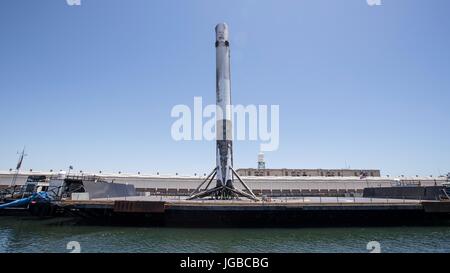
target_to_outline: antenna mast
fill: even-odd
[[[16,166],[15,172],[11,182],[10,187],[14,187],[16,184],[16,183],[20,169],[21,169],[24,158],[24,157],[28,155],[25,152],[25,146],[20,154],[19,152],[16,154],[19,154],[19,158],[18,162]]]

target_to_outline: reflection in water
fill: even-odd
[[[66,248],[68,242],[75,241],[80,243],[82,252],[222,252],[279,252],[283,253],[292,252],[368,252],[366,245],[371,241],[381,242],[381,252],[450,252],[450,227],[407,227],[385,228],[323,228],[283,229],[202,229],[152,228],[77,226],[67,223],[62,225],[54,220],[42,220],[7,217],[0,217],[0,252],[70,252]]]

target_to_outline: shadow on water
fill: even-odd
[[[73,219],[41,219],[21,217],[0,217],[0,252],[69,252],[66,245],[71,241],[76,241],[80,243],[82,252],[147,252],[151,253],[184,252],[226,252],[230,253],[251,252],[273,252],[277,253],[306,252],[367,252],[367,242],[376,241],[380,243],[382,252],[450,252],[450,227],[400,227],[378,228],[304,228],[300,229],[290,228],[279,229],[275,228],[260,229],[248,228],[244,229],[172,228],[119,227],[79,225],[78,221]]]

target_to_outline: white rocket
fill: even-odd
[[[216,121],[217,141],[216,150],[217,172],[217,186],[223,186],[225,185],[232,188],[232,166],[233,162],[232,157],[232,126],[231,95],[230,62],[230,56],[229,37],[228,26],[224,23],[220,23],[215,27],[216,37],[215,45],[216,49],[216,104],[217,110]]]
[[[228,26],[224,23],[220,23],[215,27],[216,37],[215,45],[216,49],[216,133],[216,167],[206,178],[191,195],[188,199],[195,199],[205,197],[213,197],[217,199],[228,199],[240,197],[245,197],[254,200],[258,200],[251,190],[242,180],[233,168],[232,129],[231,81],[230,76],[230,47]],[[234,187],[233,182],[236,179],[240,181],[246,192],[240,190]],[[214,179],[216,179],[216,187],[209,189],[209,187]],[[205,183],[206,187],[202,189]]]

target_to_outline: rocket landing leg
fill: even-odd
[[[198,187],[190,196],[187,200],[191,200],[198,199],[206,197],[210,197],[214,199],[221,200],[228,200],[242,197],[250,199],[254,201],[258,201],[259,200],[249,187],[245,183],[240,177],[234,169],[231,169],[233,173],[233,178],[236,177],[238,181],[242,184],[246,191],[246,192],[237,189],[232,186],[231,187],[227,184],[217,185],[213,188],[208,189],[217,174],[217,166]],[[206,187],[202,189],[202,186],[207,183]]]

